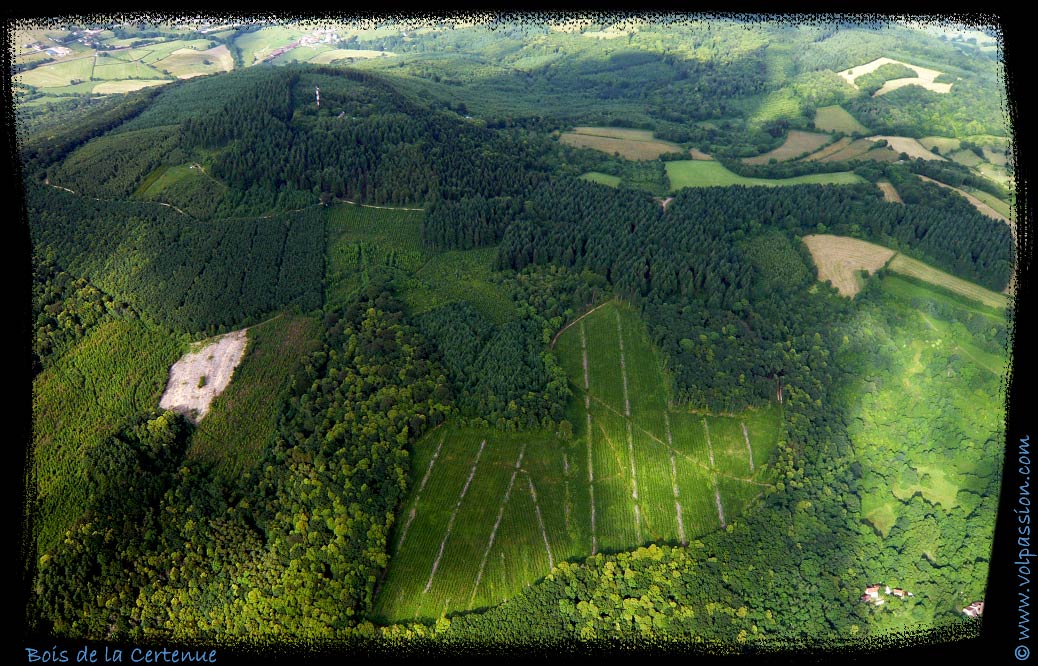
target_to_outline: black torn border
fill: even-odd
[[[4,465],[16,477],[8,482],[19,491],[17,592],[6,595],[18,627],[6,627],[5,664],[28,664],[25,647],[66,652],[68,663],[75,663],[83,645],[98,651],[121,649],[128,664],[132,648],[200,652],[216,649],[216,663],[344,664],[352,660],[444,660],[514,657],[536,660],[583,657],[679,657],[700,662],[801,663],[838,663],[893,659],[946,658],[955,663],[977,657],[992,664],[1026,661],[1013,653],[1020,644],[1032,649],[1035,638],[1020,640],[1016,570],[1018,550],[1015,505],[1023,478],[1016,464],[1016,443],[1036,433],[1031,382],[1033,325],[1026,315],[1032,297],[1033,217],[1029,195],[1033,143],[1026,116],[1031,55],[1028,18],[1021,10],[981,5],[970,13],[952,13],[938,6],[910,14],[824,13],[830,6],[800,4],[792,9],[757,0],[757,9],[695,8],[654,9],[601,11],[610,3],[600,3],[595,11],[536,8],[517,10],[338,12],[328,10],[242,13],[238,10],[137,11],[127,10],[87,14],[42,14],[43,7],[5,8],[3,31],[3,109],[7,163],[6,198],[9,242],[14,241],[16,256],[8,259],[14,269],[18,321],[15,330],[22,343],[15,365],[28,375],[21,385],[31,384],[31,248],[13,103],[13,45],[15,25],[58,27],[65,24],[168,20],[190,22],[211,19],[314,23],[330,20],[424,22],[451,19],[495,23],[553,20],[589,17],[616,22],[635,17],[662,23],[680,22],[688,18],[859,24],[874,27],[909,18],[927,22],[953,22],[976,28],[993,28],[1002,53],[1006,94],[1005,115],[1011,130],[1016,191],[1016,293],[1011,340],[1012,363],[1007,378],[1006,442],[1000,503],[982,621],[969,621],[911,634],[892,634],[853,643],[833,644],[796,637],[767,644],[717,645],[672,640],[579,642],[572,640],[526,644],[451,642],[425,639],[268,642],[258,635],[253,641],[213,643],[155,641],[139,644],[57,639],[30,631],[27,613],[36,565],[30,534],[33,527],[31,471],[32,396],[20,395],[9,440],[19,447],[21,466]],[[1038,634],[1038,596],[1031,603],[1031,634]],[[874,5],[862,8],[875,13]]]

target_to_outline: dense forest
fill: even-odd
[[[348,32],[312,49],[330,59],[301,63],[301,34],[242,24],[213,33],[233,69],[95,101],[77,98],[25,109],[20,152],[32,261],[33,482],[38,490],[29,624],[40,633],[70,639],[184,641],[430,638],[446,648],[477,643],[658,639],[765,646],[787,640],[860,642],[896,632],[959,625],[964,605],[983,598],[1001,469],[1000,385],[1013,325],[1008,313],[886,268],[858,277],[859,293],[849,299],[830,284],[802,236],[824,233],[872,242],[998,295],[1010,284],[1017,258],[1012,228],[921,175],[1009,207],[1009,191],[977,166],[1006,140],[993,61],[984,50],[903,27],[761,24],[727,21],[495,25]],[[474,495],[487,432],[562,454],[550,478],[521,448],[500,506],[521,495],[551,568],[535,574],[516,565],[523,591],[493,606],[376,622],[379,595],[407,534],[442,557],[463,500],[491,504],[500,498]],[[571,490],[587,476],[591,520],[613,521],[609,492],[637,495],[632,430],[651,418],[675,468],[670,420],[702,425],[710,458],[748,453],[749,508],[726,521],[716,475],[703,503],[721,519],[687,540],[638,537],[641,547],[553,557],[541,514],[546,497],[565,497],[565,529],[570,532]],[[157,406],[171,363],[194,342],[248,326],[248,348],[233,381],[263,384],[215,403],[217,427]],[[607,302],[624,310],[636,325],[615,320],[618,409],[606,418],[627,419],[627,441],[607,444],[621,474],[592,471],[592,384],[607,372],[588,358],[584,318]],[[823,146],[883,133],[932,142],[949,160],[872,159],[741,161],[783,147],[794,133],[822,135]],[[904,65],[885,65],[849,84],[837,72],[886,56],[943,71],[954,95],[908,86],[874,97],[885,81],[916,74]],[[747,416],[774,412],[776,433],[755,473]],[[861,601],[862,588],[879,580],[915,591],[883,607]],[[143,49],[181,33],[119,27],[110,38]],[[678,187],[670,169],[690,164],[725,173],[721,181]],[[417,496],[441,482],[458,501],[416,518]],[[630,391],[659,391],[660,413],[630,415]],[[554,345],[567,329],[578,340],[575,377]],[[464,430],[479,448],[470,465],[445,437]],[[644,339],[644,361],[662,381],[640,385],[632,349]],[[817,127],[818,109],[834,108],[858,126]],[[730,417],[736,446],[707,428],[707,417]],[[590,125],[602,133],[578,148],[559,136]],[[431,478],[436,464],[458,464],[469,475],[443,482]],[[844,175],[843,184],[789,184],[781,178]],[[626,157],[610,140],[631,151],[667,141],[653,157]],[[336,62],[331,56],[353,48],[377,54]],[[422,519],[440,520],[446,531],[422,533]]]

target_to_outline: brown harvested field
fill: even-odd
[[[871,274],[886,264],[896,252],[879,245],[853,238],[824,234],[817,234],[803,237],[818,269],[818,276],[821,281],[829,280],[841,295],[851,297],[860,291],[862,284],[860,273],[863,269]]]
[[[772,158],[780,162],[794,159],[806,153],[811,153],[819,149],[831,140],[830,135],[794,130],[790,130],[783,144],[777,148],[761,155],[743,159],[745,164],[767,164]]]
[[[1008,299],[1005,294],[996,292],[931,267],[923,262],[899,254],[890,261],[889,270],[937,285],[955,293],[995,308],[1005,308],[1008,304]]]
[[[853,139],[845,137],[804,158],[804,161],[819,161],[829,156],[839,152],[851,144]]]
[[[674,152],[684,152],[683,148],[674,143],[653,139],[652,132],[644,130],[633,130],[618,128],[599,128],[579,127],[574,131],[561,134],[560,141],[564,144],[592,149],[611,154],[617,153],[624,158],[632,160],[648,160],[655,159],[663,154]]]
[[[165,58],[155,63],[158,69],[167,71],[174,76],[180,79],[186,79],[213,73],[231,71],[234,67],[234,60],[226,45],[222,45],[206,50],[197,50],[189,48],[178,49]]]
[[[844,145],[841,149],[819,156],[822,151],[808,157],[811,161],[834,162],[856,160],[869,160],[890,162],[897,161],[899,155],[888,148],[877,148],[874,143],[866,139],[858,139]]]
[[[573,133],[580,134],[638,141],[654,141],[654,135],[652,131],[626,128],[600,127],[579,126],[574,128]]]
[[[952,84],[946,83],[934,83],[935,79],[940,76],[942,72],[885,57],[881,57],[871,62],[836,73],[853,86],[858,87],[855,82],[858,77],[871,72],[886,64],[900,64],[915,71],[918,76],[905,78],[889,80],[872,96],[879,96],[906,85],[918,85],[938,93],[949,93]]]
[[[923,175],[917,174],[920,179],[954,191],[967,199],[978,211],[987,216],[997,220],[1005,222],[1009,224],[1015,236],[1015,226],[1009,218],[996,211],[996,210],[973,195],[961,189],[946,184]]]
[[[888,202],[901,204],[903,202],[894,186],[888,180],[881,180],[876,183],[877,185],[882,192],[884,200]]]
[[[928,150],[914,138],[895,136],[882,136],[879,135],[866,138],[871,141],[886,140],[889,146],[897,153],[905,153],[911,158],[917,158],[927,160],[937,160],[944,161],[946,159]]]
[[[708,161],[713,160],[712,156],[709,155],[695,148],[688,149],[690,155],[693,160]]]
[[[952,85],[951,83],[938,83],[923,77],[913,77],[909,78],[894,79],[887,81],[873,96],[880,96],[907,85],[917,85],[933,92],[945,94],[950,92]],[[924,68],[915,68],[917,71]],[[932,72],[935,70],[925,70]]]

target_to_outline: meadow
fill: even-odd
[[[633,309],[612,301],[561,333],[555,350],[575,392],[567,411],[574,429],[569,439],[547,431],[510,433],[448,424],[426,435],[414,446],[410,487],[390,540],[392,557],[376,601],[375,617],[388,620],[429,619],[498,604],[549,573],[562,560],[578,561],[595,553],[618,552],[651,542],[679,544],[725,527],[771,486],[769,462],[778,440],[780,413],[776,406],[731,416],[713,416],[671,408],[663,369],[642,322]]]
[[[666,161],[666,169],[673,191],[688,187],[701,187],[739,185],[756,186],[775,186],[805,184],[851,184],[864,181],[861,177],[850,172],[844,172],[813,174],[782,179],[749,178],[734,173],[717,161],[692,160]]]
[[[748,164],[766,164],[772,159],[779,162],[791,160],[814,152],[831,141],[831,137],[827,135],[795,130],[790,130],[783,144],[775,149],[763,154],[742,160]]]
[[[838,105],[819,107],[816,111],[814,121],[815,128],[822,131],[850,134],[858,133],[863,134],[868,132],[867,128],[863,125],[842,107]]]

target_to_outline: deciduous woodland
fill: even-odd
[[[31,497],[29,622],[39,632],[69,639],[208,642],[325,640],[434,641],[441,647],[619,639],[780,648],[791,640],[858,644],[895,633],[979,627],[963,609],[984,600],[1004,446],[1004,397],[1016,257],[1012,149],[993,33],[947,24],[782,23],[681,16],[668,21],[594,15],[584,20],[531,19],[524,22],[165,25],[15,27],[15,97],[33,269]],[[174,362],[200,343],[236,330],[245,342],[232,377],[202,416],[158,407]]]

